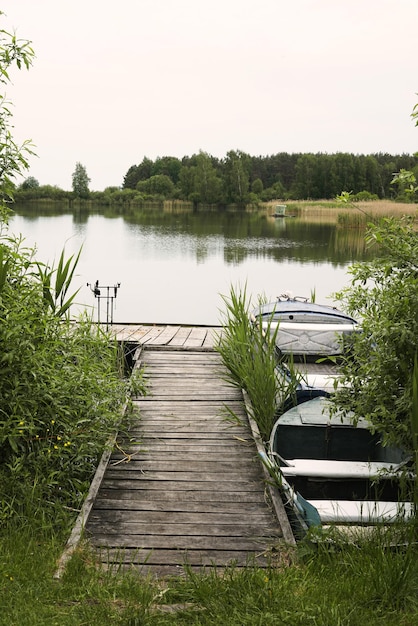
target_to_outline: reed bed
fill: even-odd
[[[401,217],[405,215],[416,216],[418,209],[418,203],[404,203],[388,200],[384,200],[364,201],[354,202],[347,206],[335,200],[323,200],[321,201],[291,201],[287,203],[287,214],[296,216],[300,219],[305,219],[310,222],[315,221],[326,223],[337,224],[344,228],[364,228],[370,223],[375,223],[383,218],[392,217]]]
[[[231,288],[230,297],[222,296],[226,307],[222,324],[224,332],[217,348],[228,371],[227,379],[232,384],[244,389],[248,393],[251,403],[252,416],[255,420],[264,439],[268,438],[273,425],[278,385],[275,374],[276,362],[274,336],[266,338],[260,324],[254,324],[250,318],[250,303],[247,298],[246,287],[241,292]]]
[[[224,329],[220,342],[217,348],[229,373],[227,377],[228,381],[234,385],[244,389],[249,395],[251,416],[257,424],[261,435],[264,441],[268,440],[278,412],[288,397],[292,396],[301,378],[291,366],[291,381],[277,375],[278,359],[276,345],[276,338],[278,327],[273,328],[270,320],[263,329],[261,320],[251,320],[251,301],[247,296],[246,287],[240,291],[232,287],[229,296],[223,296],[225,307],[224,318],[221,323]],[[259,296],[258,307],[265,302],[265,297]]]

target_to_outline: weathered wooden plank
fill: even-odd
[[[209,403],[189,401],[187,402],[173,402],[170,408],[170,403],[165,401],[160,402],[154,398],[154,404],[148,402],[136,406],[137,416],[133,415],[130,420],[132,422],[137,419],[139,423],[144,421],[149,414],[155,419],[161,419],[165,417],[171,417],[177,420],[184,419],[193,419],[197,421],[201,419],[217,419],[227,423],[236,421],[232,418],[229,409],[233,412],[243,425],[245,417],[242,404],[238,403],[228,402],[227,406],[221,405],[213,406],[213,402]]]
[[[254,457],[254,451],[251,449],[249,440],[246,445],[237,449],[236,442],[232,440],[221,445],[205,445],[195,441],[190,445],[185,441],[178,442],[176,446],[170,446],[170,442],[159,442],[154,439],[154,443],[152,447],[147,445],[142,441],[136,444],[126,441],[119,441],[118,445],[118,449],[124,452],[113,453],[112,458],[117,459],[124,458],[128,455],[137,460],[160,460],[164,462],[166,459],[179,460],[177,459],[191,458],[191,460],[211,460],[216,462],[221,456],[225,459],[232,462],[241,460],[250,462]]]
[[[221,406],[215,411],[211,411],[209,407],[201,411],[198,404],[191,405],[189,402],[183,402],[184,406],[183,410],[177,409],[171,412],[168,407],[162,407],[158,404],[153,404],[149,402],[143,404],[137,415],[130,416],[130,423],[134,424],[138,428],[145,424],[146,425],[152,422],[159,422],[163,423],[171,420],[178,423],[185,422],[191,422],[196,424],[197,430],[200,424],[206,422],[211,422],[220,424],[224,424],[226,429],[231,425],[243,426],[247,428],[244,420],[245,418],[240,406],[238,411],[234,411],[234,418],[226,407]]]
[[[205,386],[205,390],[217,389],[219,391],[225,391],[225,390],[233,392],[237,395],[236,390],[227,382],[220,381],[218,376],[214,373],[213,376],[203,376],[194,369],[190,369],[190,373],[186,371],[181,372],[155,375],[151,372],[145,375],[144,379],[147,385],[151,385],[156,388],[161,387],[168,387],[175,388],[179,387],[189,389],[199,388],[203,385]]]
[[[216,383],[219,388],[228,388],[233,389],[237,395],[236,389],[226,381],[221,379],[219,373],[213,372],[209,372],[205,373],[200,371],[196,368],[190,368],[189,372],[185,368],[180,371],[180,365],[179,369],[170,371],[167,366],[164,372],[162,371],[155,375],[151,368],[144,372],[144,377],[147,381],[147,384],[154,382],[157,385],[169,384],[174,385],[182,384],[193,387],[201,385],[214,386]]]
[[[164,350],[148,349],[146,358],[147,364],[151,365],[158,362],[159,363],[165,362],[170,363],[181,362],[186,365],[192,363],[201,363],[203,366],[206,361],[209,366],[215,364],[220,367],[224,367],[218,353],[214,351],[201,351],[197,350],[193,351],[177,350]],[[188,337],[191,334],[192,328],[186,329]],[[195,332],[192,336],[196,337]]]
[[[228,448],[234,448],[237,441],[242,442],[250,446],[251,442],[247,434],[244,436],[225,433],[222,433],[223,438],[222,442],[218,443],[219,437],[216,433],[206,433],[202,444],[202,437],[199,437],[199,433],[154,433],[156,434],[148,433],[145,437],[142,431],[134,432],[132,434],[140,438],[144,450],[152,448],[154,443],[166,446],[166,451],[168,455],[171,447],[178,450],[178,446],[188,446],[191,454],[198,454],[199,450],[208,451],[210,446],[215,447],[222,447],[227,455]]]
[[[207,336],[207,329],[205,328],[193,327],[187,340],[187,344],[189,347],[202,346]]]
[[[157,523],[168,527],[176,527],[180,524],[192,525],[204,535],[208,527],[221,525],[230,527],[235,526],[234,533],[240,534],[238,526],[244,526],[247,532],[249,525],[256,526],[263,525],[267,526],[271,521],[271,513],[260,509],[246,512],[243,507],[241,511],[227,513],[221,510],[212,512],[186,511],[141,511],[135,510],[95,509],[90,516],[90,528],[95,524],[113,524],[117,530],[124,525],[145,525],[149,528]]]
[[[241,482],[245,485],[259,479],[259,467],[249,467],[245,473],[245,479],[242,478],[243,471],[239,469],[230,469],[227,473],[219,471],[210,471],[199,472],[192,468],[188,471],[159,471],[142,469],[141,463],[136,466],[128,464],[124,466],[109,465],[105,476],[109,479],[137,480],[140,481],[148,480],[162,481],[162,488],[165,481],[175,481],[178,483],[186,482],[192,484],[204,482],[213,482],[217,483],[223,480],[224,482],[236,484]]]
[[[192,437],[185,433],[184,436],[171,435],[167,432],[165,436],[160,435],[157,431],[147,432],[143,429],[138,428],[130,431],[133,440],[142,445],[144,449],[148,449],[152,444],[164,446],[166,449],[168,445],[179,446],[188,446],[204,451],[215,445],[228,448],[235,448],[237,441],[241,442],[242,446],[251,446],[251,439],[247,433],[243,436],[225,432],[222,433],[222,441],[218,436],[218,443],[215,436],[214,438],[206,436],[199,439],[196,432],[196,437]]]
[[[161,523],[149,524],[145,522],[137,521],[126,522],[122,521],[115,524],[111,521],[101,520],[98,522],[92,519],[89,523],[88,527],[89,531],[94,533],[95,529],[99,532],[117,536],[124,535],[131,535],[178,536],[187,537],[196,536],[200,537],[205,536],[215,538],[215,546],[218,539],[224,536],[228,537],[243,536],[250,538],[259,539],[266,536],[267,531],[271,537],[279,537],[278,526],[273,523],[263,525],[261,531],[260,524],[249,523],[242,528],[238,528],[236,524],[221,524],[219,523],[201,524],[196,525],[187,523]]]
[[[110,535],[98,532],[90,537],[90,543],[100,548],[129,549],[141,548],[150,549],[171,549],[184,550],[188,551],[192,549],[199,550],[208,550],[212,549],[225,550],[231,550],[261,553],[277,545],[277,537],[255,537],[233,536],[219,536],[215,541],[213,536],[171,535]]]
[[[168,345],[173,346],[183,346],[186,342],[188,337],[189,337],[191,329],[186,327],[183,327],[179,328],[176,334],[169,340]]]
[[[157,490],[164,498],[165,492],[184,491],[222,491],[230,493],[233,492],[237,493],[241,492],[256,491],[260,491],[260,485],[258,481],[242,481],[238,483],[231,481],[214,484],[208,481],[193,482],[183,482],[180,484],[177,480],[165,481],[163,486],[159,480],[140,479],[114,478],[116,477],[108,478],[106,475],[103,481],[103,488],[130,489],[138,489],[143,491],[150,490]],[[231,487],[232,483],[233,489]]]
[[[183,550],[187,551],[192,550],[231,550],[244,552],[252,552],[258,554],[265,552],[277,545],[277,537],[245,537],[219,536],[215,545],[211,536],[175,535],[120,535],[108,536],[104,533],[95,535],[90,538],[90,542],[94,545],[105,550],[112,549],[119,551],[125,551],[132,554],[139,549],[156,550]]]
[[[174,424],[169,423],[168,419],[152,419],[147,417],[143,421],[136,423],[129,432],[129,440],[126,436],[118,438],[118,441],[123,441],[126,443],[133,442],[140,445],[144,439],[155,438],[162,434],[166,438],[178,438],[177,435],[181,435],[180,439],[185,435],[190,434],[190,439],[195,439],[200,435],[201,443],[205,443],[206,438],[211,439],[211,433],[218,436],[218,438],[228,441],[234,438],[251,439],[246,428],[238,424],[233,424],[225,423],[222,419],[218,420],[206,421],[192,418],[179,420]]]
[[[219,345],[219,343],[223,333],[223,329],[221,327],[215,328],[208,328],[207,333],[207,335],[204,341],[203,346],[211,347],[214,348]]]
[[[172,420],[176,422],[187,421],[193,421],[198,429],[200,423],[207,421],[224,424],[226,428],[230,425],[237,425],[246,427],[241,406],[237,407],[238,411],[233,411],[234,418],[225,406],[218,406],[216,410],[211,410],[211,407],[207,406],[200,409],[199,403],[183,402],[183,409],[174,407],[174,410],[170,410],[168,403],[163,406],[159,402],[151,403],[149,402],[142,404],[136,415],[131,415],[129,421],[138,427],[151,421],[158,421],[162,422]]]
[[[185,361],[184,359],[156,360],[153,363],[147,362],[146,368],[144,368],[144,375],[151,371],[155,372],[156,376],[164,375],[165,372],[169,372],[169,374],[177,374],[183,371],[194,371],[205,379],[213,378],[216,375],[222,374],[222,376],[226,375],[224,368],[220,366],[219,362],[208,360],[206,366],[203,359],[199,359],[198,361]]]
[[[228,436],[235,435],[244,435],[249,433],[241,426],[231,425],[230,426],[226,425],[221,422],[215,423],[214,422],[202,421],[198,426],[196,423],[184,421],[175,423],[155,420],[151,423],[148,421],[144,424],[140,425],[139,431],[144,431],[144,425],[146,425],[148,432],[163,433],[171,433],[174,437],[179,433],[193,433],[198,435],[204,439],[208,434],[213,433],[220,435],[224,435]]]
[[[146,344],[160,335],[163,331],[165,327],[163,326],[158,326],[152,325],[154,326],[145,326],[141,327],[140,331],[140,335],[139,342],[142,344]]]
[[[238,470],[245,470],[247,465],[252,463],[258,465],[259,460],[250,452],[244,456],[241,455],[230,458],[230,455],[220,460],[219,455],[216,450],[212,454],[208,453],[203,454],[204,458],[199,454],[192,457],[188,454],[180,453],[176,451],[169,454],[144,453],[120,454],[112,454],[109,463],[109,467],[124,465],[135,463],[132,467],[140,467],[144,469],[157,469],[168,471],[170,470],[175,471],[184,467],[185,463],[194,468],[201,471],[210,471],[211,468],[217,468],[218,471],[228,471],[234,468]]]
[[[234,421],[230,420],[218,413],[213,415],[207,414],[182,413],[182,414],[165,413],[147,411],[138,420],[137,427],[151,428],[159,425],[163,428],[175,427],[182,428],[189,426],[203,433],[205,428],[209,428],[213,427],[220,428],[224,430],[238,429],[245,430],[243,422]]]
[[[181,326],[166,326],[157,336],[147,341],[147,345],[165,345],[169,343],[175,336],[179,330]]]
[[[148,395],[144,397],[142,401],[145,405],[150,402],[166,400],[171,397],[174,401],[190,401],[190,396],[194,395],[194,402],[218,402],[220,407],[222,403],[226,405],[230,402],[236,401],[236,395],[232,389],[225,388],[224,390],[209,387],[205,390],[198,386],[194,388],[189,385],[173,386],[169,388],[164,385],[158,386],[154,383],[148,386]]]
[[[223,502],[220,508],[220,501],[196,501],[177,499],[171,501],[167,499],[163,502],[159,499],[155,501],[148,499],[128,498],[125,492],[121,498],[116,497],[123,494],[116,493],[114,498],[111,498],[112,493],[102,490],[102,495],[96,499],[95,506],[95,512],[102,509],[120,511],[161,511],[166,515],[172,512],[182,512],[187,508],[187,512],[213,513],[217,512],[221,509],[224,513],[238,513],[245,518],[245,515],[260,511],[259,503],[263,501],[262,497],[255,502],[241,501],[235,502],[231,501]]]
[[[202,352],[200,358],[186,359],[183,354],[178,351],[173,351],[173,358],[168,358],[156,353],[155,357],[151,360],[146,360],[146,369],[149,370],[160,368],[170,369],[172,371],[177,372],[179,368],[184,368],[186,371],[195,367],[197,371],[204,375],[205,371],[209,375],[215,372],[227,373],[223,366],[216,357],[216,353],[208,352]],[[189,352],[188,353],[193,354],[190,350]],[[207,359],[205,359],[205,355],[207,355]]]
[[[206,410],[209,415],[220,414],[224,408],[226,403],[222,402],[215,403],[213,400],[207,401],[190,398],[187,403],[177,400],[172,400],[165,398],[159,399],[154,397],[153,401],[156,407],[151,410],[157,410],[160,412],[169,411],[174,414],[199,409],[198,414],[204,415]],[[133,400],[133,409],[141,415],[149,408],[144,401],[145,397],[139,397]],[[240,410],[243,416],[245,415],[243,402],[241,398],[237,397],[227,402],[228,406],[235,411]]]
[[[120,488],[118,484],[115,488],[109,485],[103,484],[99,496],[104,498],[135,501],[156,502],[160,503],[169,507],[171,503],[219,503],[223,505],[231,503],[256,503],[266,506],[266,498],[264,492],[259,490],[242,492],[232,491],[201,491],[197,490],[193,491],[185,491],[181,490],[171,491],[164,491],[163,498],[160,490],[145,491],[141,489]],[[184,504],[180,505],[184,508]]]
[[[142,338],[146,336],[149,332],[150,327],[145,325],[112,325],[111,330],[110,328],[111,335],[115,337],[119,341],[128,341],[141,343]]]
[[[212,443],[210,439],[223,438],[222,445],[237,440],[251,441],[246,430],[239,426],[226,427],[222,424],[204,425],[201,429],[196,425],[185,422],[176,426],[162,423],[160,432],[158,429],[158,423],[154,423],[139,426],[130,431],[130,438],[118,439],[121,447],[130,445],[138,450],[143,447],[146,441],[152,439],[190,439],[192,444],[194,439],[199,439],[200,434],[200,444]]]

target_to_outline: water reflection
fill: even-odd
[[[99,279],[102,284],[121,283],[114,320],[128,322],[218,324],[220,317],[219,310],[222,306],[221,294],[228,295],[231,287],[247,285],[247,292],[255,298],[259,295],[274,297],[288,288],[300,295],[309,295],[315,289],[318,299],[324,300],[348,283],[347,266],[355,261],[366,259],[371,253],[365,249],[363,233],[356,230],[341,230],[334,224],[297,218],[275,219],[263,213],[169,211],[129,210],[126,215],[114,210],[51,214],[43,211],[29,213],[19,208],[10,223],[12,232],[24,234],[29,245],[37,244],[39,260],[50,261],[58,258],[64,244],[68,255],[83,247],[79,270],[81,306],[96,306],[86,285]]]

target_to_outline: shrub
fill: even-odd
[[[54,306],[50,285],[40,279],[49,274],[45,269],[41,276],[32,250],[24,249],[20,240],[4,235],[0,239],[0,497],[2,503],[2,517],[6,518],[21,510],[22,503],[43,506],[48,502],[76,506],[81,502],[106,441],[119,423],[126,389],[121,373],[116,343],[86,316],[82,316],[75,325]]]

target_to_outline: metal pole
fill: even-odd
[[[114,301],[117,296],[117,291],[120,286],[120,283],[118,283],[113,286],[100,286],[98,279],[93,287],[90,283],[87,283],[87,286],[89,286],[98,300],[98,324],[102,323],[101,322],[100,317],[100,301],[102,298],[106,298],[106,327],[108,330],[109,322],[112,326],[113,322],[114,306]],[[106,289],[106,295],[102,295],[102,290]],[[111,290],[111,289],[113,289],[113,296]]]

